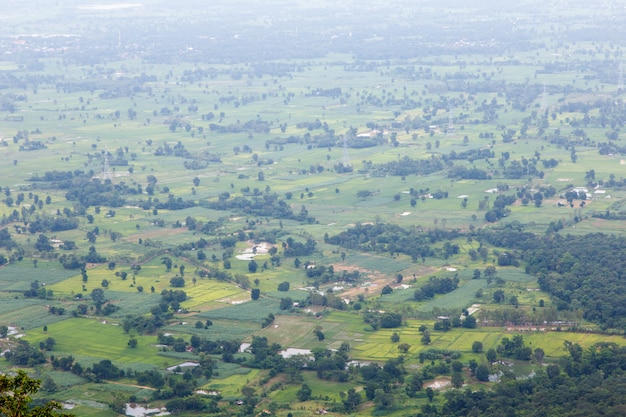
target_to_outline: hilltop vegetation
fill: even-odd
[[[76,0],[65,0],[33,9],[19,3],[0,31],[0,204],[0,342],[3,373],[22,366],[43,382],[33,402],[61,401],[78,416],[125,414],[127,404],[146,404],[184,415],[403,415],[440,416],[618,415],[623,384],[626,316],[621,262],[625,258],[624,107],[622,77],[623,9],[593,9],[577,0],[535,16],[538,3],[468,5],[450,0],[436,6],[401,1],[392,8],[385,5],[276,3],[234,8],[229,2],[187,2],[174,12],[160,2],[85,5]]]

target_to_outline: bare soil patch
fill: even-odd
[[[429,387],[435,390],[440,390],[448,387],[451,386],[451,382],[449,378],[437,378],[432,382],[426,385],[427,389]]]
[[[389,285],[394,288],[402,284],[397,285],[395,275],[388,275],[378,271],[373,271],[353,265],[339,264],[332,264],[336,273],[343,271],[351,272],[358,271],[363,274],[367,274],[367,278],[362,280],[356,287],[350,287],[341,292],[341,298],[345,298],[353,300],[357,298],[359,294],[367,295],[370,293],[375,293],[380,292],[385,285]],[[426,266],[416,267],[416,269],[412,274],[418,279],[425,275],[432,273],[436,269]],[[404,277],[403,283],[405,284],[414,277],[408,275]]]

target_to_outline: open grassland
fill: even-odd
[[[204,312],[198,315],[199,317],[211,319],[217,319],[236,320],[261,322],[269,313],[276,314],[279,310],[279,305],[278,301],[267,298],[262,298],[258,300],[252,300],[239,304],[229,305],[219,309],[216,309]]]
[[[0,321],[6,325],[16,327],[18,331],[29,330],[42,327],[49,324],[64,321],[70,317],[66,315],[53,315],[48,313],[47,305],[45,300],[32,300],[16,299],[4,299],[0,300],[1,307],[0,308]]]
[[[220,392],[222,396],[229,399],[232,398],[241,398],[241,388],[256,380],[261,372],[256,369],[248,369],[246,373],[238,373],[226,376],[225,378],[218,377],[213,379],[202,388],[208,391],[212,391],[212,390]]]
[[[249,321],[218,319],[210,319],[214,323],[206,329],[196,329],[194,325],[197,321],[206,322],[206,317],[190,316],[188,317],[181,317],[180,321],[171,324],[163,327],[162,331],[170,333],[186,339],[188,334],[195,334],[201,337],[213,340],[242,340],[250,338],[250,336],[260,329],[259,321]]]
[[[85,356],[97,359],[111,359],[124,369],[133,364],[146,364],[160,367],[175,364],[174,360],[158,356],[158,348],[154,346],[157,342],[155,336],[149,336],[135,335],[138,343],[136,348],[130,348],[127,343],[131,337],[123,331],[121,326],[94,319],[80,318],[72,319],[49,325],[47,333],[40,329],[30,331],[26,339],[36,345],[50,336],[56,340],[55,351],[59,354],[68,354]]]
[[[72,271],[64,270],[57,262],[53,261],[46,262],[42,261],[38,261],[35,267],[31,262],[24,261],[4,266],[0,269],[0,291],[24,291],[30,289],[30,284],[36,280],[41,284],[50,285],[65,280],[74,274]]]

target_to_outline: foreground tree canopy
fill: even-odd
[[[31,378],[23,371],[19,370],[15,376],[5,375],[0,375],[0,414],[4,417],[72,417],[72,415],[58,412],[62,408],[61,404],[53,401],[47,402],[45,404],[33,406],[31,396],[37,392],[41,385],[41,381]]]

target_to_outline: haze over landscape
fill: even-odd
[[[253,416],[621,416],[626,385],[626,285],[622,264],[626,258],[624,58],[626,9],[620,2],[546,1],[265,1],[7,1],[0,19],[0,353],[0,414],[9,416],[19,406],[8,393],[37,380],[41,386],[27,388],[31,406],[57,405],[75,416],[111,417],[116,415]]]

